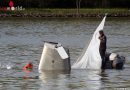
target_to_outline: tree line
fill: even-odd
[[[11,0],[13,1],[15,6],[22,6],[26,8],[78,8],[76,7],[85,8],[130,8],[130,0]],[[10,5],[8,5],[10,0],[0,0],[0,7],[7,7]]]

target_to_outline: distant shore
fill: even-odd
[[[43,17],[47,18],[54,17],[65,17],[65,18],[69,17],[67,18],[71,17],[74,18],[79,17],[83,18],[81,17],[100,17],[105,15],[105,13],[108,13],[108,17],[130,17],[130,10],[128,9],[118,9],[120,8],[112,9],[80,9],[78,13],[77,10],[78,9],[46,9],[30,8],[32,9],[18,10],[13,10],[15,11],[7,10],[9,11],[5,10],[7,11],[3,10],[0,10],[0,17]]]

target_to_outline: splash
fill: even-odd
[[[14,65],[10,62],[6,63],[7,62],[0,62],[0,69],[8,69],[8,70],[13,68]]]

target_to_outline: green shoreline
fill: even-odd
[[[46,18],[53,17],[74,17],[72,18],[79,17],[97,17],[104,16],[105,13],[108,13],[108,17],[130,17],[130,10],[128,9],[122,9],[118,8],[112,9],[80,9],[78,14],[77,12],[77,9],[42,9],[36,8],[33,8],[29,9],[21,10],[17,11],[19,10],[15,11],[10,11],[0,10],[0,17],[48,17]]]

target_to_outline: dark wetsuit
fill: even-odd
[[[105,35],[99,37],[100,41],[100,45],[99,50],[101,56],[102,62],[102,69],[105,69],[106,62],[105,59],[106,45],[107,40]]]

